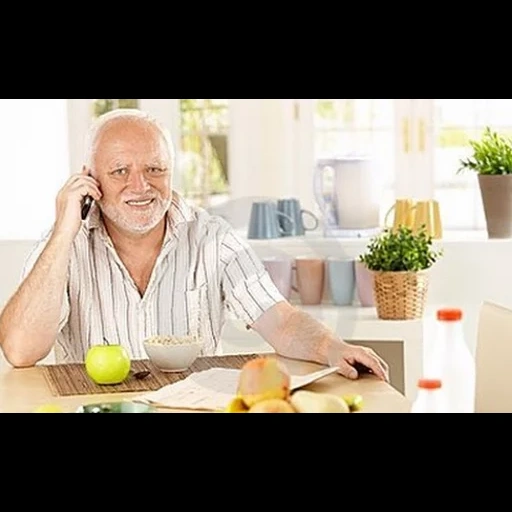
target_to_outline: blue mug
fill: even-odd
[[[356,287],[356,281],[355,260],[335,257],[329,257],[327,260],[327,266],[328,280],[333,304],[339,306],[351,306],[354,300]]]
[[[300,201],[297,199],[292,198],[288,199],[279,199],[277,203],[277,211],[291,218],[293,221],[294,226],[292,230],[288,229],[285,232],[282,236],[304,236],[306,231],[312,231],[317,229],[319,225],[319,220],[312,212],[301,208]],[[304,216],[305,214],[310,216],[313,220],[314,224],[313,227],[306,227],[304,220]],[[279,220],[281,227],[286,228],[287,221],[284,218]]]
[[[289,216],[279,211],[275,202],[271,201],[263,201],[252,203],[251,213],[248,230],[248,239],[272,239],[279,238],[283,236],[287,236],[294,231],[295,227],[293,219]],[[283,219],[284,227],[280,224],[280,219]]]

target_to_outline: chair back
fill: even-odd
[[[512,413],[512,310],[486,301],[481,308],[479,318],[475,358],[476,366],[476,384],[475,413]]]

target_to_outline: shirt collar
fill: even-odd
[[[194,217],[193,211],[191,207],[185,200],[182,196],[175,192],[173,192],[173,196],[171,205],[167,215],[168,223],[169,227],[176,229],[179,225],[193,221]]]

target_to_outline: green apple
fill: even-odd
[[[86,356],[85,366],[88,375],[94,382],[100,385],[113,385],[122,383],[128,377],[131,367],[131,360],[125,348],[120,345],[98,345],[90,348]]]

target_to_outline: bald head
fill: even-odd
[[[161,147],[162,152],[167,161],[165,163],[169,170],[173,169],[175,156],[174,147],[170,133],[159,121],[145,112],[137,109],[118,109],[109,112],[97,118],[91,126],[88,133],[86,144],[84,159],[84,165],[90,169],[94,169],[97,152],[102,142],[112,142],[116,139],[120,141],[127,140],[131,136],[132,142],[134,139],[134,133],[142,137],[149,136],[152,140],[157,140]]]

